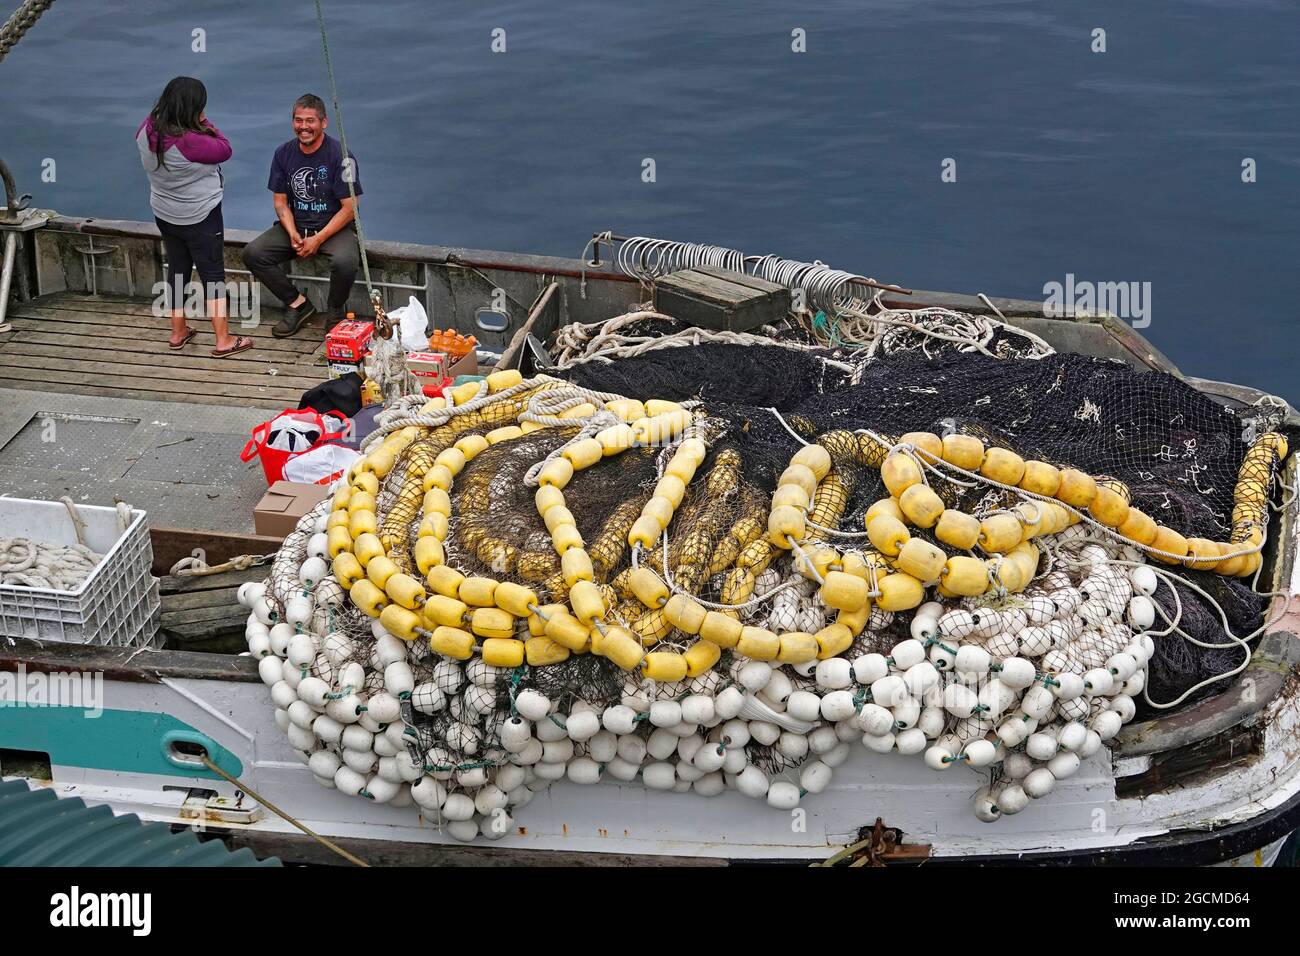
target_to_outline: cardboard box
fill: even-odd
[[[280,480],[272,485],[255,507],[253,513],[256,534],[283,538],[293,531],[299,519],[331,494],[325,485],[303,484]]]
[[[364,363],[330,362],[328,366],[328,377],[332,380],[336,380],[344,377],[349,374],[356,374],[365,379],[365,373]]]
[[[472,350],[464,356],[452,364],[447,370],[447,375],[454,380],[457,377],[461,375],[473,375],[479,373],[479,369],[476,351]]]
[[[439,379],[446,377],[446,371],[448,362],[447,355],[442,352],[416,351],[407,353],[405,361],[407,369],[418,378],[427,377]]]
[[[472,351],[454,362],[450,362],[445,352],[409,352],[406,356],[406,367],[416,379],[425,395],[432,398],[440,396],[444,389],[452,385],[458,376],[478,374],[477,354]]]

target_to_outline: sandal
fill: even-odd
[[[187,327],[186,334],[182,340],[178,343],[173,343],[169,341],[169,348],[173,350],[179,350],[184,348],[193,338],[199,334],[198,330],[193,328]]]
[[[254,346],[254,342],[250,337],[242,336],[237,338],[236,344],[226,350],[216,349],[212,350],[211,355],[217,358],[224,358],[234,354],[240,352],[250,349]]]

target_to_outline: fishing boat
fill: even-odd
[[[712,797],[610,779],[590,787],[561,778],[511,815],[509,830],[466,842],[421,807],[358,799],[321,786],[279,724],[257,658],[243,652],[245,609],[235,599],[239,588],[266,575],[262,565],[192,578],[169,573],[198,547],[210,567],[243,555],[272,555],[282,542],[250,534],[248,493],[228,493],[214,507],[180,485],[168,496],[129,502],[149,515],[153,573],[163,580],[163,648],[117,647],[0,637],[0,701],[17,702],[31,686],[53,687],[61,675],[97,675],[96,719],[84,719],[84,705],[0,706],[0,772],[56,792],[204,834],[288,861],[337,863],[336,847],[372,863],[559,863],[720,865],[735,862],[916,864],[1271,864],[1300,821],[1300,643],[1296,642],[1295,509],[1285,508],[1271,519],[1256,590],[1271,593],[1248,665],[1200,699],[1129,723],[1057,784],[1050,796],[992,822],[971,812],[972,796],[988,775],[972,765],[937,774],[922,762],[854,746],[829,785],[786,813],[731,790]],[[236,432],[286,407],[326,374],[318,336],[275,341],[267,323],[244,327],[258,348],[222,362],[167,354],[151,310],[152,288],[164,276],[159,236],[152,224],[75,218],[28,210],[14,214],[17,299],[0,340],[0,395],[23,419],[5,422],[7,442],[41,413],[56,409],[68,419],[135,420],[171,409],[175,436]],[[436,325],[475,332],[485,361],[530,376],[549,372],[562,331],[639,313],[657,278],[627,273],[614,250],[628,241],[602,232],[577,259],[377,241],[366,243],[372,282],[387,309],[416,297]],[[1046,316],[1040,303],[870,285],[879,308],[956,312],[1027,332],[1056,351],[1122,363],[1126,369],[1165,374],[1221,408],[1272,408],[1279,433],[1300,425],[1293,410],[1252,387],[1188,377],[1130,326],[1111,315]],[[47,473],[44,494],[21,468],[13,494],[54,500],[79,478]],[[141,452],[126,432],[122,448],[89,465],[93,477],[116,478],[114,455]],[[241,250],[253,233],[227,232],[228,275],[242,276]],[[1294,456],[1283,459],[1277,482],[1295,485]],[[110,506],[112,484],[86,502]],[[358,291],[353,307],[365,316],[371,303]],[[309,283],[320,276],[309,263],[298,278]],[[196,651],[206,639],[226,652]]]

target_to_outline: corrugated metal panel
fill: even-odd
[[[166,823],[143,823],[136,814],[116,815],[105,805],[89,807],[78,797],[58,797],[51,789],[30,789],[24,780],[0,781],[0,866],[109,866],[212,867],[281,866],[278,857],[260,861],[245,847],[231,853],[218,839],[200,842],[192,831],[173,832]]]

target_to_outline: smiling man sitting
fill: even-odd
[[[350,151],[345,161],[341,144],[325,133],[328,123],[325,106],[320,97],[309,93],[298,98],[293,108],[294,139],[276,149],[267,186],[273,193],[278,222],[246,246],[242,258],[252,274],[286,305],[285,315],[271,330],[276,337],[292,336],[317,312],[312,304],[287,276],[281,264],[318,255],[328,256],[331,268],[325,325],[326,332],[340,320],[360,262],[354,222],[354,202],[348,190],[349,178],[356,196],[362,195],[355,157]]]

